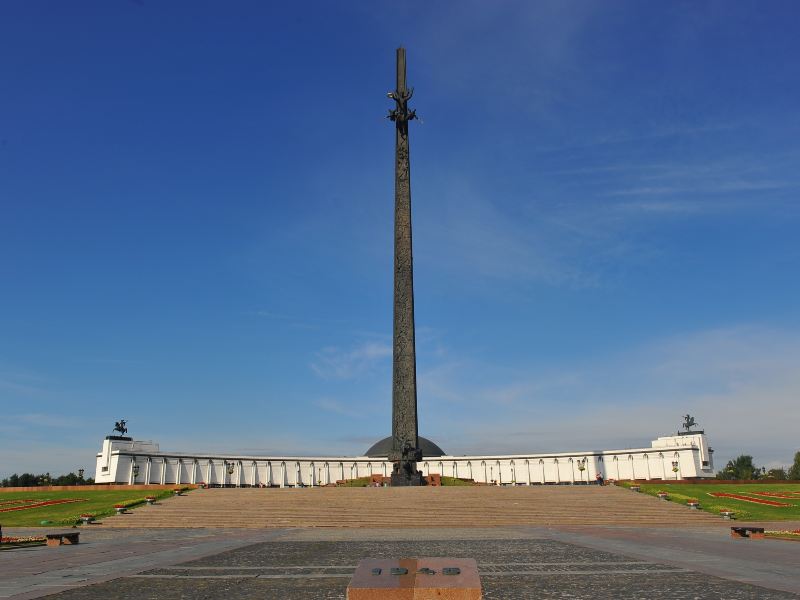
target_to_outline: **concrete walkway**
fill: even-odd
[[[273,531],[184,529],[165,531],[118,531],[89,526],[80,528],[80,544],[74,546],[38,547],[0,551],[0,598],[37,598],[68,589],[111,580],[150,569],[204,557],[272,538],[277,534]],[[4,528],[4,535],[13,536],[39,535],[56,531],[37,528]]]
[[[0,598],[36,598],[59,592],[66,599],[159,597],[163,599],[184,597],[269,598],[340,598],[359,557],[377,554],[412,553],[418,555],[476,556],[488,598],[554,597],[555,589],[573,598],[616,597],[791,598],[800,593],[800,542],[736,539],[729,538],[729,522],[710,527],[662,528],[589,526],[404,529],[216,529],[116,530],[97,527],[82,528],[81,545],[55,548],[40,547],[0,552]],[[6,532],[14,536],[42,531],[16,529]],[[790,528],[794,524],[781,524],[778,528]]]

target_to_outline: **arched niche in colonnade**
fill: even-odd
[[[635,476],[635,472],[634,463],[635,463],[633,455],[629,454],[627,458],[628,458],[629,467],[630,471],[630,477],[633,481],[637,478]]]
[[[546,483],[545,462],[544,459],[539,459],[539,463],[541,472],[541,484],[543,485],[547,484]]]

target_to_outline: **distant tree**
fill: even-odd
[[[758,479],[761,474],[761,470],[754,466],[753,461],[753,457],[749,455],[741,455],[736,458],[728,462],[724,469],[717,473],[717,478],[727,480],[747,480]]]
[[[784,468],[780,467],[781,468],[774,468],[767,471],[766,477],[770,479],[783,480],[787,480],[787,473]]]
[[[74,473],[53,477],[48,473],[36,475],[31,473],[15,474],[14,474],[0,481],[0,487],[26,487],[56,485],[54,486],[94,484],[93,478],[89,478],[85,479]]]
[[[794,454],[794,460],[792,465],[789,469],[787,473],[787,478],[791,480],[800,480],[800,450]]]

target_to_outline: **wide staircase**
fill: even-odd
[[[337,528],[482,527],[524,525],[619,525],[682,526],[720,523],[719,517],[681,505],[613,486],[553,486],[509,487],[484,486],[474,487],[370,488],[202,489],[136,509],[127,514],[105,518],[102,526],[120,528],[218,527],[256,528],[321,527]]]

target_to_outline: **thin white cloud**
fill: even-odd
[[[521,452],[603,448],[647,445],[653,437],[678,430],[681,414],[695,414],[717,450],[717,466],[739,453],[752,453],[760,464],[773,465],[788,461],[798,448],[797,424],[800,419],[800,368],[800,333],[753,326],[701,331],[662,340],[609,357],[548,372],[533,367],[513,373],[505,371],[503,385],[495,384],[497,374],[490,364],[484,369],[490,382],[478,386],[471,374],[478,366],[437,368],[424,400],[434,405],[423,409],[428,420],[437,424],[439,439],[452,452]]]
[[[640,196],[690,194],[719,194],[754,191],[775,190],[800,187],[800,182],[780,181],[740,181],[706,182],[698,182],[694,185],[674,185],[637,187],[611,191],[605,194],[609,196]]]
[[[392,356],[392,349],[390,345],[382,342],[374,341],[368,341],[348,350],[344,350],[338,347],[328,347],[319,351],[310,366],[315,373],[323,379],[344,380],[357,378],[371,372],[379,366],[388,364],[387,360]]]
[[[352,418],[364,418],[367,416],[362,412],[357,410],[352,406],[332,398],[326,397],[318,399],[313,402],[314,406],[328,412]]]

